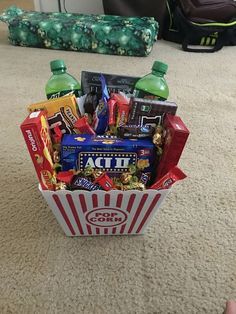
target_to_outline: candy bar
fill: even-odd
[[[96,134],[100,134],[98,135],[104,134],[107,129],[108,125],[109,115],[108,110],[108,106],[107,102],[109,98],[109,96],[106,84],[105,79],[103,75],[101,75],[100,78],[101,83],[102,87],[102,98],[99,102],[98,106],[97,106],[93,116],[93,122],[92,124],[93,128],[96,132]]]
[[[80,173],[79,175],[75,175],[71,182],[70,187],[72,190],[79,189],[91,191],[98,190],[100,189],[99,185],[93,183],[87,179],[83,177],[80,176]]]
[[[74,127],[76,129],[78,129],[81,134],[95,134],[95,132],[91,126],[90,126],[88,122],[88,118],[85,116],[81,118],[80,118],[75,122]]]
[[[115,105],[116,111],[115,117],[116,123],[115,121],[116,127],[116,128],[124,125],[127,123],[130,109],[129,104],[129,99],[123,95],[119,93],[112,93],[111,96],[110,101],[115,101]]]
[[[177,165],[189,135],[189,131],[179,116],[167,114],[165,117],[163,126],[165,135],[164,136],[164,142],[163,151],[157,170],[157,175],[156,179],[160,178],[166,174],[171,168]]]
[[[97,106],[99,102],[97,94],[96,94],[92,92],[91,92],[87,94],[85,98],[85,101],[83,107],[84,105],[84,112],[89,114],[92,115],[93,115],[94,111],[95,111]]]
[[[31,112],[38,110],[46,110],[47,114],[47,117],[50,129],[52,129],[52,134],[55,126],[59,126],[63,134],[67,133],[75,133],[74,126],[73,126],[79,117],[77,110],[77,105],[75,95],[71,96],[67,96],[45,101],[28,106],[28,111]]]
[[[166,101],[148,100],[150,99],[133,98],[132,96],[130,103],[130,107],[131,109],[129,117],[128,124],[135,125],[150,125],[155,127],[156,125],[160,125],[163,123],[163,119],[165,115],[165,114],[170,113],[174,115],[175,114],[177,109],[177,105],[173,102]]]
[[[168,189],[176,182],[185,178],[186,178],[186,175],[176,166],[175,166],[166,174],[160,179],[155,182],[149,189],[161,190],[162,189]]]
[[[108,104],[109,118],[108,123],[110,127],[115,125],[116,123],[116,103],[117,103],[115,99],[110,98],[107,104]]]
[[[144,173],[142,173],[140,178],[140,182],[145,185],[148,183],[149,177]]]
[[[62,167],[64,171],[72,169],[81,170],[83,171],[87,166],[91,166],[92,168],[106,171],[109,176],[113,177],[118,175],[123,172],[128,172],[130,168],[130,165],[136,165],[139,170],[150,175],[154,168],[155,152],[155,148],[151,140],[147,139],[138,140],[134,139],[133,140],[127,139],[119,139],[114,137],[104,136],[78,135],[66,135],[63,136],[61,147],[61,157]]]
[[[45,111],[39,111],[28,114],[29,115],[21,125],[21,129],[32,160],[40,183],[43,190],[55,190],[55,175],[53,162],[52,157],[53,152],[52,143],[50,137],[49,128],[47,120]]]
[[[57,176],[57,180],[58,180],[67,184],[70,184],[74,176],[74,171],[62,171],[58,173]]]
[[[60,125],[56,125],[53,130],[54,132],[53,136],[52,134],[53,141],[55,144],[59,144],[61,141],[62,135],[63,135],[61,130],[59,126]]]
[[[94,182],[95,183],[99,184],[105,191],[108,191],[114,188],[114,185],[112,179],[105,173],[103,173],[95,179]]]
[[[155,128],[149,125],[139,126],[141,125],[125,125],[118,128],[117,129],[117,135],[122,138],[139,138],[139,139],[143,138],[152,137],[152,136],[154,132]]]
[[[135,85],[139,78],[140,77],[135,77],[120,75],[110,74],[106,74],[102,73],[105,78],[107,83],[109,93],[117,93],[121,91],[127,94],[132,93]],[[90,92],[94,92],[100,95],[101,97],[102,91],[100,79],[100,73],[84,71],[82,71],[81,76],[81,86],[83,93],[83,94],[87,94]]]

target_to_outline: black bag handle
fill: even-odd
[[[218,37],[214,46],[209,46],[209,48],[201,47],[197,48],[191,48],[188,46],[193,46],[189,43],[191,42],[190,38],[187,37],[189,36],[185,36],[182,43],[182,48],[184,51],[191,52],[210,53],[218,51],[222,49],[225,44],[224,40],[223,39],[223,34],[221,33],[224,33],[225,32],[219,33],[218,32]]]

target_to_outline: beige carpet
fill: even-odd
[[[156,44],[150,56],[146,58],[122,57],[15,47],[8,44],[6,26],[1,23],[0,28],[0,123],[1,127],[0,138],[1,147],[0,180],[1,189],[0,208],[0,313],[28,314],[39,313],[82,313],[91,314],[176,313],[193,314],[208,313],[221,314],[226,300],[236,297],[236,201],[235,193],[236,125],[236,87],[235,83],[236,69],[235,47],[227,47],[215,54],[192,54],[181,51],[177,45],[161,41]],[[49,62],[55,58],[63,58],[72,74],[79,78],[81,70],[90,70],[121,74],[142,75],[148,72],[154,60],[162,60],[170,64],[167,77],[171,92],[170,99],[176,101],[179,107],[178,111],[192,132],[180,163],[182,168],[188,175],[188,179],[176,185],[149,227],[145,236],[126,237],[68,238],[64,235],[38,190],[34,170],[19,128],[26,115],[26,106],[32,102],[44,100],[44,86],[50,75]]]

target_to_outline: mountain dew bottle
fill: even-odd
[[[168,65],[164,63],[159,61],[155,61],[153,64],[152,68],[152,72],[150,73],[138,80],[135,86],[134,92],[134,96],[138,98],[144,98],[162,100],[162,101],[167,99],[169,95],[169,89],[166,81],[164,77],[167,71],[168,67]]]
[[[71,75],[66,72],[67,69],[65,64],[63,60],[54,60],[50,62],[50,64],[51,70],[53,74],[49,80],[48,81],[45,88],[47,98],[50,99],[74,94],[78,98],[81,94],[81,87],[79,82]]]

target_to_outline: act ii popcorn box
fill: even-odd
[[[61,162],[63,171],[74,169],[83,171],[87,166],[91,166],[92,168],[101,169],[107,172],[111,176],[113,177],[129,170],[129,165],[137,165],[137,167],[150,176],[154,168],[155,158],[155,147],[150,139],[120,139],[115,137],[74,134],[65,134],[62,139],[61,148]]]

